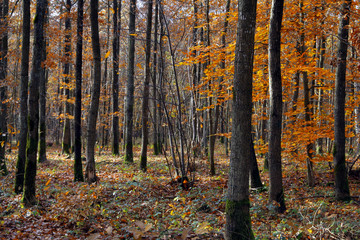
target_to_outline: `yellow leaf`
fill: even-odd
[[[105,56],[104,59],[107,59],[109,57],[110,53],[110,51],[108,51]]]

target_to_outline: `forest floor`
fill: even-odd
[[[139,148],[135,149],[135,164],[124,164],[122,157],[113,157],[109,152],[103,151],[102,155],[96,155],[98,184],[89,185],[85,183],[73,182],[73,160],[61,154],[58,147],[48,149],[48,163],[38,164],[37,179],[37,194],[38,204],[31,208],[24,208],[21,203],[21,196],[13,193],[16,158],[15,153],[9,154],[7,164],[10,174],[0,178],[0,239],[151,239],[223,239],[225,219],[225,198],[229,158],[222,152],[216,153],[217,176],[210,177],[208,173],[208,164],[205,158],[196,161],[195,182],[189,190],[184,190],[178,185],[172,183],[164,156],[154,156],[149,149],[148,170],[145,174],[138,169]],[[360,239],[360,179],[350,178],[350,188],[353,200],[347,203],[334,201],[334,179],[327,163],[316,164],[316,186],[310,189],[306,184],[306,173],[301,163],[285,162],[283,172],[287,211],[279,215],[274,212],[275,205],[269,204],[267,191],[251,191],[251,206],[252,228],[257,239]],[[268,173],[262,171],[261,176],[267,190],[268,182]],[[259,159],[260,170],[264,159]]]

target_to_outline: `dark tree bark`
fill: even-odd
[[[335,90],[335,109],[334,113],[335,117],[335,122],[334,126],[335,130],[334,151],[334,162],[335,184],[335,188],[336,198],[339,200],[350,200],[350,193],[347,175],[345,156],[345,113],[346,81],[346,72],[347,54],[348,42],[349,28],[348,30],[349,23],[351,0],[344,0],[341,7],[341,12],[339,22],[338,36],[339,40],[337,57],[338,63],[336,71]]]
[[[160,114],[158,114],[159,111],[159,102],[157,98],[157,71],[158,73],[157,65],[158,57],[157,53],[158,41],[158,4],[156,0],[155,3],[155,9],[154,18],[155,16],[154,25],[154,36],[153,57],[153,72],[152,76],[153,92],[153,144],[154,154],[157,155],[161,153],[162,145],[161,147],[160,133],[159,128],[160,130],[160,125],[158,122],[158,115],[160,120]]]
[[[261,179],[257,161],[255,152],[253,139],[251,139],[250,144],[251,144],[250,149],[250,184],[251,188],[263,188],[263,185]]]
[[[7,70],[8,38],[8,31],[7,29],[8,25],[7,21],[9,5],[9,0],[3,0],[0,4],[0,24],[1,22],[0,29],[0,175],[7,175],[8,173],[5,160],[5,150],[8,132],[7,131],[7,104],[5,100],[7,99],[7,84],[5,83],[7,74]]]
[[[91,0],[90,3],[91,11],[90,9],[91,32],[93,54],[94,64],[94,69],[91,100],[89,113],[88,117],[87,136],[87,150],[86,148],[87,156],[87,160],[85,172],[85,177],[88,183],[97,182],[98,179],[96,175],[95,162],[95,154],[96,132],[96,125],[98,114],[100,94],[101,80],[101,62],[100,41],[99,36],[98,13],[98,8],[99,0]]]
[[[30,41],[30,0],[23,0],[23,17],[22,38],[21,61],[21,69],[20,92],[20,108],[19,112],[20,124],[19,143],[17,160],[15,182],[15,193],[20,194],[23,190],[24,176],[26,156],[26,150],[27,128],[27,112],[28,114],[27,106],[28,92],[29,70]]]
[[[225,239],[229,240],[238,239],[254,239],[251,228],[249,190],[250,147],[251,137],[252,94],[252,83],[255,27],[256,19],[256,10],[257,0],[238,0],[238,20],[236,44],[235,55],[234,78],[233,83],[234,87],[233,92],[233,110],[232,115],[233,116],[231,145],[230,168],[226,206],[226,214]]]
[[[36,16],[34,22],[34,41],[31,76],[29,84],[28,118],[28,132],[26,152],[26,161],[24,181],[24,191],[22,200],[26,207],[36,204],[36,186],[35,182],[36,178],[37,162],[38,138],[39,112],[39,83],[42,76],[42,65],[43,48],[45,47],[44,40],[44,31],[45,17],[47,6],[47,0],[37,0],[36,9]]]
[[[62,153],[70,154],[71,150],[71,138],[70,117],[71,113],[70,106],[70,85],[69,87],[70,79],[70,71],[71,49],[71,18],[70,14],[71,10],[71,0],[66,0],[66,6],[65,29],[65,38],[64,53],[65,55],[64,72],[65,94],[66,98],[65,107],[65,117],[63,133],[62,146]]]
[[[119,137],[120,139],[119,132],[119,100],[118,102],[119,94],[119,55],[120,47],[119,43],[121,26],[121,1],[117,0],[113,0],[113,7],[114,11],[113,16],[113,80],[112,89],[113,111],[112,125],[113,127],[112,149],[112,153],[115,157],[119,155]]]
[[[283,12],[284,0],[273,0],[272,5],[270,21],[269,40],[269,68],[270,102],[270,127],[269,150],[269,158],[270,190],[269,188],[270,196],[270,201],[275,201],[279,204],[278,211],[283,213],[286,209],[282,183],[281,147],[282,115],[282,91],[281,68],[280,56],[281,50],[281,28]]]
[[[149,87],[151,75],[150,67],[151,49],[151,41],[152,19],[152,14],[153,2],[152,0],[148,0],[147,22],[146,35],[145,59],[145,77],[143,93],[142,114],[142,146],[140,160],[140,169],[146,173],[147,167],[147,156],[148,134],[148,129],[149,119],[148,115],[149,101]]]
[[[83,45],[83,10],[84,0],[78,0],[77,23],[77,32],[76,53],[75,76],[76,85],[75,90],[75,101],[74,132],[75,136],[74,147],[74,181],[84,181],[81,154],[82,150],[81,131],[81,117],[82,93],[81,95],[82,89],[82,55],[83,49],[82,51]]]
[[[133,135],[133,122],[134,100],[134,82],[135,60],[135,32],[136,28],[135,24],[136,10],[136,0],[130,0],[129,23],[129,36],[128,57],[127,80],[126,88],[125,111],[125,132],[126,130],[125,139],[125,162],[132,163],[133,161],[133,145],[132,141]]]
[[[308,77],[308,73],[304,70],[302,73],[303,86],[304,100],[304,107],[305,111],[304,115],[305,121],[306,126],[309,126],[311,119],[311,115],[310,117],[311,112],[310,105],[311,104],[310,97],[310,90]],[[309,142],[306,146],[307,157],[306,161],[307,167],[307,181],[309,186],[312,187],[315,185],[315,181],[313,169],[313,164],[312,160],[313,154],[312,155],[313,149],[313,143]],[[305,59],[306,53],[305,33],[305,23],[303,7],[303,1],[300,1],[300,21],[301,25],[300,42],[300,55],[304,56]]]
[[[46,89],[48,77],[48,73],[46,68],[43,64],[42,67],[42,74],[40,79],[39,88],[39,153],[38,160],[40,163],[45,162],[47,161],[46,152]],[[44,26],[44,45],[42,55],[43,53],[42,60],[43,62],[46,61],[47,54],[46,49],[47,45],[46,34],[46,26]],[[45,18],[45,25],[49,24],[48,23],[48,9],[47,7]]]

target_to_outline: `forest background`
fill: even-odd
[[[21,195],[14,193],[14,183],[20,174],[18,165],[21,143],[22,116],[24,36],[24,24],[29,25],[30,47],[37,42],[34,20],[24,21],[24,6],[21,1],[4,1],[1,6],[1,134],[1,162],[2,172],[0,237],[27,238],[55,234],[59,237],[78,238],[88,237],[149,238],[222,238],[225,207],[224,189],[227,181],[232,118],[232,99],[238,3],[229,1],[168,1],[144,2],[98,1],[98,21],[93,16],[91,2],[84,1],[84,14],[83,33],[79,35],[79,1],[49,1],[43,11],[43,52],[37,55],[30,50],[28,63],[38,60],[43,81],[39,82],[40,114],[40,139],[37,171],[36,194],[29,199],[30,208],[21,208]],[[277,203],[269,203],[267,193],[256,190],[251,193],[253,230],[259,239],[272,237],[355,238],[359,236],[359,199],[355,197],[348,203],[334,202],[332,166],[334,146],[334,118],[335,76],[337,63],[339,15],[342,1],[314,0],[285,1],[281,44],[282,92],[283,96],[282,139],[283,179],[288,211],[284,213],[276,213]],[[256,156],[263,181],[250,178],[253,189],[267,189],[268,182],[269,94],[268,47],[271,1],[258,1],[254,53],[252,135]],[[359,157],[360,105],[359,59],[357,54],[360,42],[358,25],[359,13],[358,1],[352,1],[350,15],[346,91],[346,146],[351,196],[359,195],[359,180],[358,161]],[[79,109],[78,52],[79,36],[82,36],[81,100]],[[78,167],[86,154],[85,178],[91,185],[70,182],[83,180],[82,167],[72,170],[73,155]],[[94,42],[90,20],[98,22],[98,52],[94,53]],[[35,2],[26,1],[30,6],[31,19],[38,18]],[[98,107],[92,106],[94,93],[98,93]],[[15,192],[21,193],[24,189],[21,184],[15,186]],[[94,113],[99,114],[96,122],[88,121]],[[31,75],[29,89],[29,113],[31,104]],[[75,144],[80,133],[84,145]],[[97,156],[89,154],[89,142]],[[89,131],[97,134],[89,138]],[[130,9],[136,4],[136,12]]]

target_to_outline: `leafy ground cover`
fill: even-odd
[[[225,198],[229,158],[221,152],[217,152],[217,175],[209,178],[207,160],[198,159],[194,185],[187,191],[171,181],[166,161],[163,156],[153,156],[149,151],[149,165],[147,174],[139,171],[138,164],[126,165],[120,157],[113,157],[109,152],[103,151],[101,156],[96,156],[99,184],[73,183],[72,159],[60,154],[60,149],[50,148],[48,154],[49,162],[38,165],[37,182],[37,194],[38,204],[26,210],[21,204],[21,195],[15,195],[13,191],[16,157],[13,153],[9,155],[8,167],[11,172],[7,177],[0,177],[0,239],[223,239],[223,229],[225,222]],[[359,187],[360,179],[350,178],[350,186],[353,199],[349,204],[335,201],[333,195],[333,177],[326,163],[316,165],[317,186],[313,188],[307,188],[305,172],[299,163],[284,162],[284,186],[288,211],[278,216],[273,210],[275,206],[269,204],[267,191],[251,190],[251,201],[252,227],[257,239],[360,239],[360,212],[359,203],[360,191]],[[268,172],[262,172],[262,181],[268,186]],[[134,159],[139,159],[138,148]],[[259,159],[260,165],[263,159]]]

